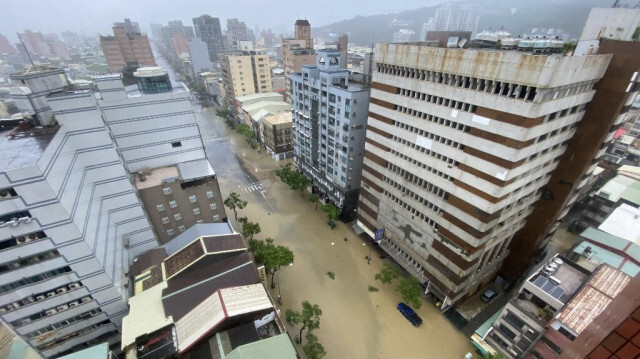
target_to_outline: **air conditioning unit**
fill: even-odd
[[[18,263],[14,262],[15,263],[10,263],[8,266],[9,269],[16,269],[20,267],[20,265]]]
[[[72,283],[69,285],[69,289],[73,290],[74,289],[80,288],[82,286],[78,283]]]
[[[11,197],[10,192],[5,190],[1,190],[3,191],[0,191],[0,198],[7,198]]]
[[[6,226],[7,225],[14,227],[18,225],[19,223],[18,221],[14,220],[6,222]]]
[[[88,297],[85,297],[81,298],[81,302],[83,303],[87,303],[91,301],[92,299],[93,298],[86,296]]]
[[[7,309],[5,308],[0,308],[0,314],[6,313],[7,311]]]
[[[46,295],[48,298],[53,297],[57,294],[54,292],[48,292]]]
[[[79,301],[74,301],[69,303],[69,307],[75,307],[81,304],[80,303]]]
[[[129,246],[129,237],[125,237],[124,236],[123,241],[124,248],[127,248],[128,250]]]
[[[34,219],[31,217],[27,217],[27,219],[25,219],[23,223],[29,223]]]
[[[67,288],[59,288],[55,291],[57,291],[57,293],[61,294],[67,292]]]
[[[57,307],[57,311],[59,312],[69,309],[69,306],[65,304],[66,305],[62,305]]]
[[[30,322],[32,321],[31,318],[24,318],[22,321],[23,326],[25,324],[31,323]]]
[[[17,237],[17,243],[26,243],[27,241],[27,237],[23,236],[19,236],[21,237]]]
[[[25,216],[26,217],[22,217],[17,220],[21,223],[29,223],[31,221],[31,217]]]
[[[55,309],[50,309],[45,312],[47,316],[49,316],[53,315],[57,313],[57,310]]]
[[[123,285],[124,287],[128,287],[129,283],[129,277],[124,277],[123,280]]]
[[[0,228],[6,227],[7,223],[3,221],[0,221]]]
[[[40,301],[45,299],[46,298],[45,295],[38,295],[36,298],[37,301]]]
[[[32,233],[28,235],[28,238],[32,240],[33,240],[37,239],[37,235],[36,233]]]

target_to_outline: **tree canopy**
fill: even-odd
[[[244,209],[248,203],[247,201],[242,200],[239,194],[235,192],[231,192],[228,197],[224,200],[224,205],[230,209],[234,212],[234,217],[236,221],[238,220],[237,211],[239,209]]]
[[[323,347],[318,340],[317,336],[310,331],[306,335],[307,343],[303,346],[303,350],[308,359],[321,359],[326,355],[326,351]]]
[[[264,240],[251,240],[249,246],[253,251],[256,261],[263,264],[265,266],[265,270],[271,275],[271,288],[275,288],[274,279],[275,273],[284,267],[290,265],[294,260],[294,253],[287,247],[279,245],[275,245],[273,238],[268,238]]]
[[[375,279],[379,280],[383,283],[391,283],[394,279],[398,277],[399,273],[397,269],[393,267],[388,264],[384,264],[383,268],[380,271],[380,272],[375,275]]]
[[[283,183],[287,184],[292,190],[300,191],[302,198],[304,194],[304,190],[308,187],[311,182],[311,180],[301,173],[299,173],[292,168],[291,164],[288,164],[276,172],[276,176],[277,176],[281,179]]]
[[[302,311],[298,312],[291,309],[287,309],[285,313],[285,318],[288,323],[295,325],[302,324],[299,334],[298,339],[301,344],[302,341],[302,333],[306,328],[310,332],[314,330],[319,328],[320,322],[320,316],[322,315],[322,311],[317,304],[312,304],[306,300],[302,302]]]
[[[238,219],[238,220],[242,225],[242,233],[243,237],[249,241],[253,240],[255,234],[261,233],[261,229],[259,223],[255,222],[249,222],[246,216]]]
[[[412,305],[414,308],[419,309],[422,304],[421,299],[422,288],[420,283],[416,278],[409,276],[411,277],[402,278],[396,286],[396,290],[400,293],[404,301]]]

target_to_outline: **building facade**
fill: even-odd
[[[319,194],[321,198],[336,205],[341,211],[341,219],[346,220],[354,218],[360,186],[364,149],[365,131],[367,127],[367,110],[369,103],[369,84],[354,81],[340,63],[340,52],[332,50],[322,50],[318,52],[316,66],[307,65],[302,67],[302,72],[288,76],[292,85],[291,103],[293,114],[294,138],[294,160],[296,167],[312,180],[313,192]]]
[[[177,165],[154,169],[139,173],[135,178],[135,186],[161,244],[165,244],[190,227],[199,223],[212,223],[226,221],[226,217],[222,197],[216,175],[207,160],[203,159],[178,163]]]
[[[261,141],[265,147],[266,151],[276,160],[283,160],[293,156],[292,112],[286,112],[285,113],[275,114],[263,117],[261,123],[260,135]]]
[[[442,31],[472,31],[472,37],[475,37],[480,19],[480,9],[470,6],[460,5],[462,4],[449,3],[451,4],[444,4],[437,8],[435,17],[433,23],[434,28],[431,30]]]
[[[272,92],[271,81],[271,77],[269,65],[269,56],[263,51],[244,51],[222,57],[221,66],[225,87],[225,92],[228,103],[233,104],[235,98],[256,93],[261,93]]]
[[[146,34],[132,32],[128,32],[126,26],[113,26],[113,36],[100,36],[100,43],[109,68],[109,71],[113,73],[120,73],[124,67],[130,63],[134,63],[140,66],[157,66],[150,46],[149,40]]]
[[[42,355],[48,357],[84,348],[89,343],[97,341],[118,342],[123,318],[127,313],[128,290],[124,275],[136,255],[156,247],[157,241],[100,111],[95,96],[90,89],[71,89],[57,69],[41,69],[23,75],[23,85],[37,92],[44,82],[52,86],[47,100],[55,120],[50,126],[23,130],[22,136],[3,137],[0,149],[3,154],[0,176],[3,196],[0,200],[0,225],[2,276],[2,287],[0,295],[0,319]]]
[[[586,105],[594,95],[593,86],[603,75],[611,56],[562,57],[540,56],[506,51],[498,52],[430,47],[410,44],[382,44],[376,52],[376,67],[373,77],[358,218],[358,225],[374,239],[376,230],[385,234],[380,246],[427,287],[445,308],[492,279],[508,252],[508,247],[515,232],[522,228],[549,179],[584,113]],[[444,61],[455,56],[459,61]]]
[[[190,59],[191,59],[192,67],[194,75],[196,75],[202,72],[209,71],[212,69],[211,62],[209,58],[209,53],[207,45],[204,41],[201,41],[197,38],[196,38],[188,43]]]
[[[227,19],[227,40],[228,50],[238,50],[239,41],[253,41],[250,36],[250,31],[246,26],[245,22],[239,21],[236,17],[231,19]]]
[[[394,33],[393,36],[392,42],[395,43],[399,43],[414,42],[417,40],[417,36],[415,32],[415,31],[407,29],[400,29],[399,31]]]
[[[226,49],[224,49],[223,35],[222,32],[219,18],[208,15],[202,15],[193,19],[193,24],[196,36],[206,43],[208,49],[209,59],[212,62],[217,62],[219,59],[219,54]]]
[[[302,71],[302,66],[315,64],[316,58],[315,52],[313,48],[313,42],[311,38],[311,30],[310,23],[306,20],[297,20],[294,26],[294,30],[295,38],[282,39],[282,55],[284,68],[285,84],[285,101],[290,102],[291,89],[290,87],[289,74],[298,73]]]

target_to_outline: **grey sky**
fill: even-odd
[[[260,29],[271,28],[277,33],[284,32],[292,32],[293,24],[296,18],[307,18],[313,26],[321,26],[332,22],[351,18],[357,15],[368,15],[384,13],[390,13],[432,5],[443,2],[439,0],[403,0],[399,1],[377,0],[331,0],[317,1],[295,0],[96,0],[1,0],[0,4],[0,33],[8,37],[11,42],[17,42],[16,32],[28,29],[45,33],[53,32],[58,33],[67,30],[89,34],[100,33],[109,34],[112,23],[127,17],[138,22],[144,31],[148,31],[149,22],[165,24],[170,20],[182,20],[185,25],[192,25],[191,19],[205,13],[221,18],[221,26],[226,29],[226,18],[237,18],[252,29],[259,25]]]

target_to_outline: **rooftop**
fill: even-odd
[[[215,176],[215,173],[209,162],[206,158],[185,162],[177,163],[178,170],[183,181],[187,182],[199,179],[201,178]]]
[[[243,106],[242,110],[247,113],[251,116],[253,116],[258,113],[262,110],[265,110],[272,113],[277,113],[291,110],[291,105],[283,101],[259,101]]]
[[[640,245],[640,209],[631,206],[627,204],[622,204],[616,208],[602,224],[597,228],[600,230],[624,239],[637,245]]]
[[[91,347],[65,356],[59,357],[59,359],[109,359],[110,357],[109,348],[109,344],[105,342],[106,343],[99,344]]]
[[[195,224],[163,246],[166,250],[167,254],[171,255],[177,252],[197,238],[202,237],[236,233],[233,228],[229,223],[209,223],[207,224]]]
[[[274,98],[281,100],[284,98],[281,94],[274,92],[267,92],[265,93],[256,93],[237,97],[236,100],[237,102],[242,103],[250,101],[253,101],[261,99]]]
[[[28,130],[13,130],[0,132],[0,171],[30,167],[35,165],[55,135],[59,127],[50,127],[46,128],[31,128]],[[7,135],[17,135],[11,138]]]
[[[557,318],[562,323],[578,334],[588,327],[625,287],[629,282],[631,277],[607,265],[603,265],[567,305]]]
[[[161,298],[163,290],[167,287],[166,281],[161,283],[141,293],[129,298],[129,314],[123,318],[122,333],[122,338],[121,340],[123,349],[135,343],[137,338],[143,335],[156,331],[173,323],[173,319],[166,315]]]
[[[226,355],[226,359],[294,359],[298,357],[295,349],[288,335],[285,333],[261,340],[255,341],[251,343],[240,346],[235,349],[230,353]]]
[[[275,125],[282,124],[292,123],[292,113],[288,111],[289,112],[278,113],[280,114],[275,114],[263,117],[263,122],[267,122],[271,125]]]
[[[637,263],[640,259],[640,247],[633,245],[627,248],[622,252],[613,250],[601,241],[585,240],[579,243],[572,249],[573,255],[577,264],[590,271],[594,271],[600,264],[607,264],[633,277],[635,277],[640,271],[640,267]],[[627,256],[633,259],[628,260]]]
[[[135,186],[137,190],[139,190],[157,186],[163,183],[164,180],[175,179],[179,178],[179,174],[177,166],[168,166],[151,170],[142,175],[135,176]]]
[[[640,203],[640,183],[637,179],[619,174],[607,182],[596,194],[598,196],[606,199],[612,202],[617,202],[630,187],[632,191],[627,193],[627,196],[634,197],[638,197],[637,199]]]
[[[545,264],[542,268],[528,279],[529,282],[539,289],[550,295],[562,303],[566,303],[587,279],[587,274],[576,268],[574,263],[563,257],[555,256]],[[552,282],[554,279],[558,284]]]

